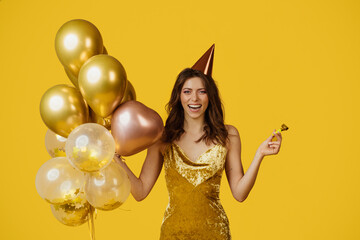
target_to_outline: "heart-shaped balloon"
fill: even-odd
[[[111,122],[111,132],[115,140],[117,153],[123,156],[129,156],[137,153],[147,148],[161,138],[164,126],[163,127],[163,122],[159,114],[155,111],[147,107],[143,104],[139,102],[131,100],[122,104],[114,111]]]

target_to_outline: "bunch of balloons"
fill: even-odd
[[[55,42],[56,53],[74,87],[64,84],[54,86],[47,90],[42,97],[40,105],[40,113],[44,122],[49,129],[45,137],[45,146],[52,158],[41,166],[36,176],[36,188],[40,196],[51,204],[52,213],[61,223],[71,226],[78,226],[92,219],[94,209],[107,210],[113,210],[120,206],[128,198],[130,191],[130,182],[126,173],[113,159],[115,152],[123,156],[130,156],[147,148],[160,138],[163,130],[163,122],[161,118],[155,111],[136,101],[136,96],[134,88],[127,78],[125,70],[121,63],[115,58],[109,55],[103,45],[103,41],[99,31],[92,23],[84,20],[77,19],[65,23],[57,32]]]

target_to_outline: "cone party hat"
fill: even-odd
[[[198,70],[202,72],[206,75],[207,75],[211,76],[212,74],[213,61],[214,57],[214,52],[215,44],[213,44],[203,55],[192,67],[192,69]]]

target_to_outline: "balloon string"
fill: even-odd
[[[88,224],[89,229],[90,237],[91,240],[95,240],[95,233],[94,216],[94,207],[90,205],[89,219]]]

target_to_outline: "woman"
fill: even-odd
[[[163,138],[149,148],[139,178],[134,175],[124,162],[117,159],[119,163],[128,173],[131,183],[131,193],[137,201],[141,201],[148,195],[155,183],[164,164],[166,181],[169,194],[169,204],[166,210],[161,229],[160,239],[231,239],[228,220],[219,199],[219,190],[222,173],[224,169],[234,198],[241,202],[245,200],[253,186],[262,160],[265,156],[279,153],[281,143],[281,133],[275,133],[267,138],[258,148],[248,171],[244,174],[241,161],[241,144],[239,134],[236,128],[230,125],[224,125],[222,106],[217,87],[212,77],[194,69],[187,68],[180,73],[175,83],[167,109],[169,114],[163,134]],[[274,135],[279,140],[271,142]]]

